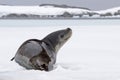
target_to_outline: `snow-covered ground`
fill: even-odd
[[[33,38],[41,39],[47,35],[47,34],[60,29],[66,28],[68,28],[63,26],[57,27],[0,27],[0,76],[0,80],[120,80],[120,26],[114,25],[105,26],[107,25],[97,26],[93,26],[95,25],[91,26],[72,26],[73,34],[71,38],[61,49],[58,53],[57,57],[57,61],[55,67],[55,69],[49,72],[42,71],[36,70],[27,70],[20,66],[16,63],[13,61],[12,63],[10,60],[15,54],[18,48],[24,41],[28,39]]]

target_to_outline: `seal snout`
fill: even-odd
[[[67,28],[67,31],[73,31],[69,28]]]
[[[70,37],[72,34],[72,29],[71,28],[67,28],[66,30]]]

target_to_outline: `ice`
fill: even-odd
[[[54,70],[48,72],[36,70],[27,70],[16,63],[13,61],[12,63],[10,60],[15,54],[20,45],[25,41],[29,39],[34,38],[40,39],[44,38],[47,34],[60,29],[66,28],[68,28],[64,26],[54,27],[5,27],[0,27],[0,37],[1,35],[0,44],[0,80],[28,80],[26,79],[33,80],[119,80],[120,78],[120,29],[119,25],[107,25],[98,26],[95,25],[91,26],[73,26],[69,27],[73,30],[73,34],[70,40],[62,47],[58,53],[57,57],[57,61],[55,65],[54,66]]]

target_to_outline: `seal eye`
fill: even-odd
[[[50,44],[46,43],[47,46],[50,46],[48,45]]]
[[[61,38],[65,37],[63,36],[65,35],[60,35]]]

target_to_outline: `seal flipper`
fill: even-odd
[[[10,60],[12,61],[16,58],[14,57]]]

